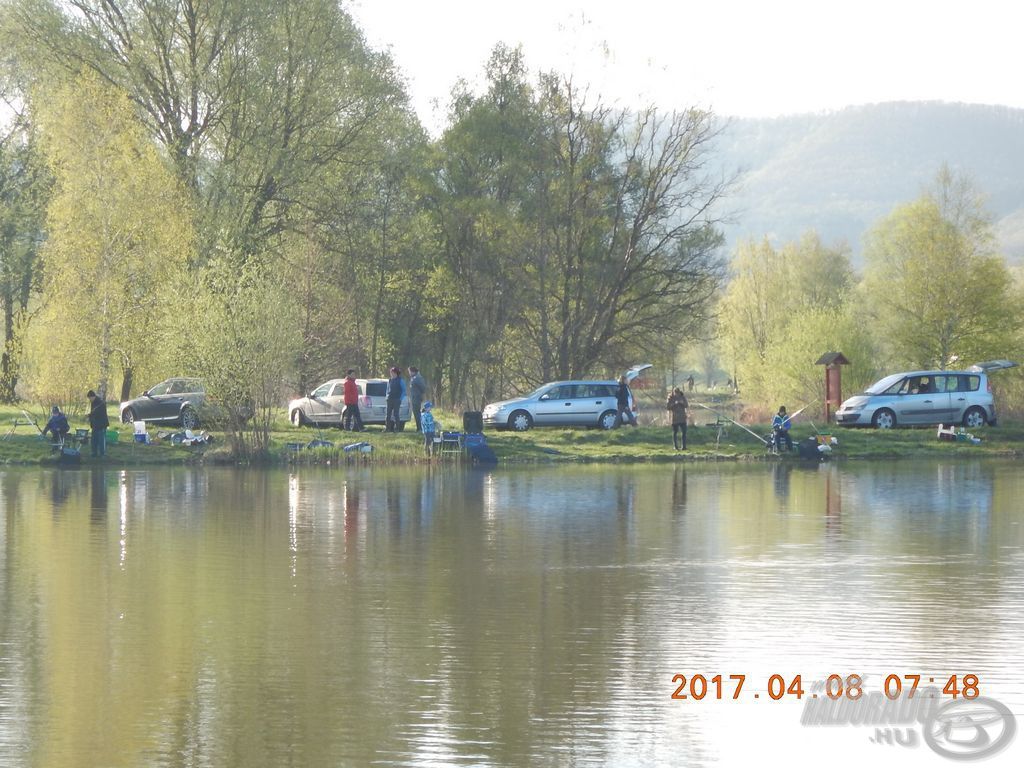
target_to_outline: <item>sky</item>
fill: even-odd
[[[857,0],[702,0],[502,0],[347,0],[346,4],[375,48],[389,50],[407,80],[414,106],[427,128],[436,133],[443,124],[448,95],[459,77],[479,86],[487,57],[496,42],[522,45],[530,71],[554,69],[569,74],[609,101],[625,107],[653,104],[666,109],[702,106],[724,116],[761,117],[834,110],[850,105],[902,100],[934,100],[1024,107],[1018,51],[1022,12],[1015,0]]]

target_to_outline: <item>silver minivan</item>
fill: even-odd
[[[340,426],[344,409],[343,391],[344,379],[340,378],[327,381],[312,391],[309,395],[290,401],[288,408],[289,417],[293,425],[300,426],[307,424]],[[359,394],[359,407],[362,424],[385,424],[387,379],[355,379]],[[403,430],[411,414],[408,397],[403,397],[399,410],[399,430]]]
[[[863,392],[845,400],[835,414],[836,424],[843,426],[871,426],[882,429],[913,425],[958,424],[971,428],[996,423],[996,414],[988,373],[995,370],[1016,367],[1015,363],[1003,359],[976,364],[965,371],[915,371],[892,374],[874,383]]]
[[[618,382],[610,380],[576,380],[551,382],[545,384],[523,397],[487,404],[482,412],[484,424],[499,429],[512,429],[516,431],[525,431],[535,426],[579,426],[611,429],[616,425]],[[645,364],[632,367],[625,373],[628,383],[653,366]]]

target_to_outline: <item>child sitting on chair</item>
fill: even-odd
[[[422,404],[420,420],[421,428],[424,438],[425,451],[427,456],[431,457],[433,453],[434,439],[439,427],[432,413],[432,403],[428,401]]]
[[[52,433],[54,441],[58,443],[63,443],[67,436],[70,430],[69,422],[66,417],[60,410],[58,406],[54,405],[51,410],[51,415],[46,425],[42,431],[44,438],[48,432]]]

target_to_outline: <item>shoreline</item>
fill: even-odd
[[[368,442],[373,448],[371,453],[345,452],[344,448],[354,436],[341,431],[292,428],[273,432],[270,456],[240,461],[231,457],[217,432],[211,445],[199,449],[165,442],[138,444],[121,428],[117,442],[108,444],[108,456],[100,461],[90,458],[87,444],[77,464],[59,463],[49,444],[37,435],[9,434],[0,441],[0,465],[17,466],[124,469],[166,466],[329,467],[401,466],[418,467],[472,462],[463,454],[448,453],[428,459],[424,456],[421,436],[414,432],[388,433],[373,431],[359,433],[357,442]],[[648,426],[607,431],[578,429],[535,429],[525,433],[485,431],[487,443],[497,456],[497,467],[556,465],[633,464],[692,464],[712,462],[779,462],[809,464],[819,462],[800,459],[797,454],[771,455],[749,435],[732,433],[719,440],[717,430],[704,427],[690,427],[688,451],[677,452],[673,449],[669,427]],[[963,459],[994,458],[1008,460],[1024,458],[1024,424],[977,429],[982,444],[938,441],[933,427],[895,430],[838,430],[831,433],[839,441],[825,462],[926,458]],[[333,445],[294,450],[295,445],[327,439]],[[802,426],[793,430],[794,443],[816,433]]]

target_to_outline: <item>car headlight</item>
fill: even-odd
[[[860,404],[858,405],[845,405],[841,406],[840,410],[844,412],[858,412],[863,410],[866,404]]]

